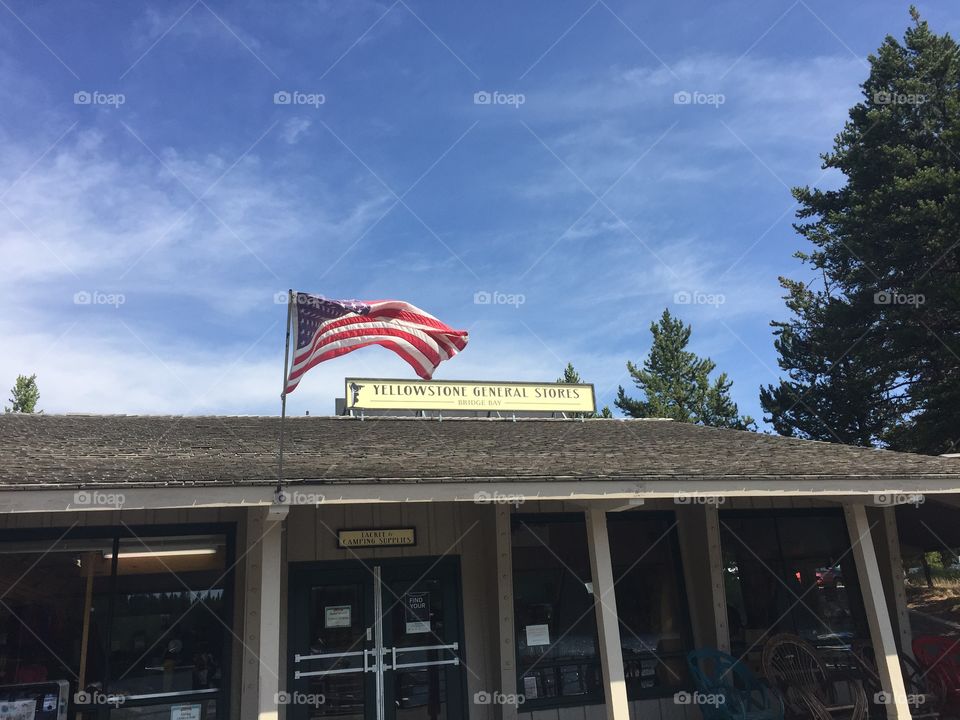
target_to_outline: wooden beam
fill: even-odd
[[[606,707],[606,717],[610,720],[629,720],[629,710],[624,673],[615,590],[615,581],[613,573],[605,509],[601,508],[590,508],[586,512],[587,535],[602,669]]]
[[[900,652],[912,657],[912,634],[905,588],[903,563],[896,517],[895,507],[884,507],[877,510],[880,515],[880,523],[875,529],[880,532],[877,538],[878,562],[884,583],[885,595],[888,600],[888,608]]]
[[[245,560],[245,610],[241,713],[242,720],[279,720],[278,694],[280,690],[281,590],[283,516],[258,508],[249,510],[246,531],[248,550]]]
[[[496,514],[497,591],[498,597],[500,676],[500,690],[504,697],[517,697],[517,681],[514,612],[512,549],[511,506],[500,504],[494,506]],[[518,715],[518,704],[500,703],[500,720],[516,720]]]
[[[711,595],[713,602],[713,616],[716,647],[726,653],[730,653],[730,640],[726,598],[723,560],[718,505],[710,503],[704,506],[707,535],[707,549],[709,558]]]
[[[875,495],[905,493],[957,497],[958,479],[848,477],[844,478],[750,478],[726,477],[690,479],[679,477],[670,479],[630,480],[575,480],[567,478],[545,479],[536,481],[511,478],[483,479],[482,487],[489,494],[520,495],[526,501],[565,501],[569,502],[620,501],[620,507],[629,506],[629,500],[674,499],[680,486],[691,495],[721,495],[731,499],[741,497],[791,498],[812,497],[828,500],[870,503]],[[0,491],[0,513],[45,512],[111,512],[121,510],[191,509],[227,507],[268,507],[274,504],[274,487],[242,484],[183,487],[97,487],[96,492],[123,498],[117,505],[78,504],[76,490],[59,488],[6,488]],[[309,482],[288,487],[293,505],[299,497],[308,498],[301,504],[316,505],[316,498],[322,497],[321,505],[427,502],[476,502],[478,483],[468,478],[463,481],[442,478],[419,482],[385,479],[379,482],[353,481]]]
[[[906,691],[893,630],[884,595],[880,570],[865,505],[860,504],[845,506],[844,511],[870,631],[873,648],[883,690],[887,699],[886,712],[889,720],[911,720],[911,713],[907,702]]]
[[[89,652],[89,640],[91,624],[94,578],[94,568],[98,554],[94,552],[84,554],[82,562],[86,564],[86,580],[81,639],[80,664],[77,683],[78,691],[85,691],[87,686],[86,680],[87,670],[87,660]],[[78,720],[83,720],[84,715],[81,711],[77,713]]]

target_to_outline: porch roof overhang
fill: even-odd
[[[521,494],[527,500],[608,500],[674,497],[680,492],[698,495],[848,497],[897,493],[947,493],[960,491],[960,464],[957,460],[824,443],[656,420],[455,419],[304,417],[287,419],[284,476],[291,496],[324,503],[467,501]],[[123,493],[125,508],[256,506],[274,504],[279,426],[277,417],[180,417],[156,416],[21,415],[0,415],[0,511],[78,510],[74,497],[79,489]]]

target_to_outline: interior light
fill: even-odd
[[[216,554],[217,550],[214,548],[197,548],[193,549],[174,549],[150,551],[149,550],[139,551],[123,551],[119,552],[119,559],[132,558],[146,558],[163,557],[186,556],[209,555]],[[104,559],[112,559],[113,555],[112,550],[104,553]]]

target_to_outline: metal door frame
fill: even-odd
[[[312,676],[370,672],[374,674],[372,691],[364,689],[364,716],[370,720],[386,720],[386,684],[385,671],[439,665],[463,667],[464,648],[463,597],[459,556],[410,557],[288,563],[288,660],[287,685],[288,692],[294,691],[300,680]],[[453,643],[410,647],[385,647],[383,630],[384,594],[383,568],[387,569],[387,582],[393,580],[395,569],[410,565],[421,572],[421,579],[437,574],[446,579],[452,589],[454,627],[457,637]],[[302,654],[289,649],[299,647],[306,629],[297,625],[309,622],[309,589],[318,585],[357,583],[357,577],[362,578],[364,612],[372,613],[372,623],[367,629],[366,647],[345,653]],[[449,717],[468,717],[466,673],[462,670],[457,673],[458,687],[448,687],[447,705]],[[297,667],[302,663],[336,657],[362,657],[362,667],[336,670],[312,670]],[[424,649],[439,649],[451,652],[454,658],[424,663],[398,663],[398,654]],[[330,583],[326,582],[317,575],[330,575]],[[394,598],[387,606],[391,607],[396,603]]]

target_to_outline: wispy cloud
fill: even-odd
[[[278,6],[185,1],[162,7],[128,6],[97,10],[24,4],[16,10],[84,79],[79,83],[22,27],[0,24],[0,101],[8,110],[0,127],[0,261],[4,268],[0,328],[10,349],[0,357],[0,389],[19,372],[38,372],[47,409],[138,412],[274,412],[279,381],[283,312],[273,295],[292,287],[351,297],[404,297],[472,333],[471,347],[439,372],[446,377],[553,379],[570,360],[595,384],[615,390],[627,359],[639,360],[648,347],[650,322],[667,306],[693,325],[696,348],[733,372],[738,399],[756,407],[756,381],[774,361],[768,321],[785,313],[775,277],[796,272],[790,185],[838,180],[820,173],[820,159],[858,98],[864,63],[846,50],[877,47],[882,35],[842,8],[820,14],[834,34],[803,12],[790,13],[761,37],[780,13],[760,13],[744,0],[659,13],[623,2],[599,6],[570,29],[582,11],[519,5],[508,13],[415,2],[307,0]],[[298,388],[292,411],[330,412],[344,374],[408,375],[402,362],[372,348],[318,369]],[[95,89],[126,93],[120,108],[74,105],[74,92]],[[276,91],[323,93],[327,102],[307,107],[273,102]],[[524,296],[523,305],[497,307],[473,303],[480,290]],[[476,91],[524,94],[514,105],[474,102]],[[122,305],[74,303],[77,292],[125,298]],[[902,10],[881,10],[891,32],[907,21]],[[676,101],[677,92],[712,96],[713,103]],[[534,71],[518,78],[553,43]]]

